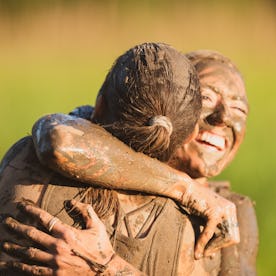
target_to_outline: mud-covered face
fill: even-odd
[[[245,130],[248,110],[248,104],[244,84],[239,74],[222,65],[206,68],[199,73],[202,96],[202,103],[203,107],[199,122],[199,133],[196,138],[187,144],[185,144],[178,150],[176,155],[178,160],[178,168],[183,170],[188,173],[193,177],[210,177],[219,174],[231,160],[235,154],[243,138]]]

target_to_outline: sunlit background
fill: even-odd
[[[102,1],[76,1],[0,0],[0,142],[0,157],[2,157],[9,147],[22,136],[29,134],[34,121],[46,113],[61,112],[67,113],[75,107],[84,104],[94,104],[95,96],[108,70],[117,56],[136,44],[148,41],[165,42],[184,52],[199,49],[214,49],[231,58],[241,70],[245,79],[250,103],[250,110],[247,135],[239,153],[231,166],[221,175],[219,179],[230,179],[234,190],[250,196],[256,203],[260,235],[260,248],[258,258],[258,275],[276,275],[275,248],[276,218],[276,189],[275,185],[276,135],[275,125],[276,113],[276,2],[263,0],[233,1],[187,1],[174,0],[166,1],[151,0],[128,1],[118,0]]]

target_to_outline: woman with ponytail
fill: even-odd
[[[164,162],[168,161],[171,156],[184,140],[189,139],[196,125],[201,109],[201,99],[198,79],[194,68],[185,56],[167,44],[145,43],[134,47],[118,58],[108,74],[99,93],[94,113],[91,120],[109,131],[96,141],[91,140],[92,144],[99,143],[93,153],[102,157],[108,149],[108,144],[117,137],[127,145],[120,143],[113,155],[116,160],[127,154],[131,157],[127,162],[129,171],[136,172],[138,185],[147,185],[142,176],[144,168],[149,171],[155,169],[151,165],[152,159],[145,159],[145,166],[140,166],[141,172],[132,159],[135,150]],[[182,245],[183,228],[187,219],[186,214],[172,200],[142,194],[96,188],[84,188],[83,184],[65,178],[50,171],[36,159],[32,138],[26,137],[13,146],[4,158],[1,165],[1,194],[9,195],[0,202],[2,211],[16,215],[15,204],[22,197],[31,200],[56,217],[50,220],[46,226],[49,231],[55,232],[57,226],[61,224],[59,220],[76,225],[83,225],[84,221],[80,220],[78,215],[67,200],[74,199],[91,203],[99,217],[104,221],[116,254],[138,269],[150,275],[164,275],[175,274],[179,269],[179,258]],[[127,168],[124,160],[118,167],[114,167],[111,159],[106,159],[103,164],[97,164],[97,158],[90,158],[89,163],[79,161],[78,165],[83,166],[83,170],[78,171],[75,176],[79,178],[83,172],[93,164],[96,169],[93,174],[98,177],[95,184],[100,184],[111,173],[115,182],[123,182],[127,175],[121,175],[119,170]],[[105,254],[94,262],[89,250],[86,255],[78,250],[72,249],[75,256],[84,261],[90,258],[93,268],[83,265],[82,271],[89,268],[92,274],[112,260],[114,256]],[[76,133],[79,137],[78,142],[83,143],[91,135],[101,131],[100,127],[93,129],[93,133],[86,133],[87,125],[92,123],[82,119],[77,119]],[[70,128],[70,122],[74,124],[76,119],[69,116],[55,115],[46,118],[60,121]],[[76,160],[77,156],[81,156],[81,151],[75,151],[72,144],[72,154],[68,154],[69,160]],[[21,270],[34,272],[39,268],[26,265]],[[172,182],[178,183],[183,177],[177,175],[172,178]],[[12,227],[19,224],[9,218],[5,220],[7,225],[12,221]],[[2,263],[2,267],[13,267],[14,262]],[[72,269],[72,262],[68,273],[73,276],[77,270]],[[37,249],[37,254],[33,254],[34,259],[43,254]],[[41,271],[49,274],[49,270],[41,267]],[[57,140],[62,139],[65,143],[70,141],[57,136]],[[167,247],[167,236],[172,237]],[[127,149],[126,145],[130,146],[134,151]],[[71,261],[65,260],[65,267]],[[33,239],[32,231],[27,231]],[[66,209],[72,218],[68,217]],[[51,126],[56,124],[53,120]],[[42,126],[39,122],[37,128]],[[65,199],[68,203],[63,205]],[[24,252],[30,252],[29,248]],[[47,262],[48,267],[52,263]],[[20,267],[17,262],[16,268]]]

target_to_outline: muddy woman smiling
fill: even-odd
[[[238,96],[230,96],[224,95],[223,89],[219,91],[216,87],[216,75],[218,75],[218,79],[228,77],[229,72],[232,72],[236,77],[239,75],[231,63],[226,63],[228,60],[219,55],[212,52],[196,52],[188,56],[195,62],[197,56],[200,65],[200,60],[204,65],[204,62],[208,73],[208,66],[220,68],[219,70],[214,70],[213,82],[210,80],[210,86],[204,87],[204,77],[201,81],[203,98],[203,106],[206,108],[202,114],[200,125],[200,132],[195,141],[179,149],[171,162],[176,167],[188,171],[192,176],[200,178],[200,181],[207,183],[206,175],[207,176],[215,175],[221,171],[234,155],[242,139],[245,127],[246,114],[246,110],[241,111],[245,107],[242,107],[243,101],[247,108],[247,102],[245,96],[242,100],[242,92],[236,89]],[[91,180],[91,177],[89,180],[89,172],[78,172],[78,164],[74,164],[73,171],[71,164],[72,160],[70,158],[70,162],[66,162],[62,164],[58,164],[58,169],[67,170],[66,175],[77,176],[83,181]],[[52,146],[56,147],[55,150],[50,152],[60,153],[65,155],[66,149],[65,144],[59,140],[55,138],[64,136],[64,132],[60,136],[56,134],[63,129],[57,127],[54,131],[55,135],[50,135],[53,139],[51,145]],[[237,126],[237,132],[233,128],[233,124],[230,125],[228,120],[224,120],[227,108],[233,109],[235,111],[231,118],[234,122],[239,115],[236,111],[240,111],[245,115],[240,121],[241,128]],[[44,126],[48,132],[49,130],[48,120],[42,119],[34,129],[35,139],[39,133],[39,138],[38,146],[41,146],[43,141],[47,141],[49,137],[49,134],[46,140],[40,137],[40,135],[45,134],[42,130]],[[169,196],[171,192],[166,185],[162,188],[162,182],[152,188],[154,192]],[[226,239],[218,241],[216,244],[217,249],[228,244],[232,244],[231,236],[226,235]],[[126,172],[125,174],[127,177],[123,179],[125,181],[123,189],[136,189],[130,186],[135,183],[135,179],[133,182],[127,183],[131,174]],[[42,149],[42,159],[46,157],[47,162],[53,162],[53,161],[49,156],[49,145],[45,156],[45,143],[44,146],[38,149]],[[201,243],[198,248],[202,251],[204,248],[206,243],[212,235],[212,231],[206,233],[208,234],[208,238]],[[76,133],[68,128],[67,137],[71,137],[69,141],[75,143],[76,139],[71,139]],[[232,227],[237,227],[235,221],[231,221],[227,223],[229,228],[224,234],[232,232],[228,230]],[[155,165],[156,180],[160,179],[160,169],[159,165]],[[218,155],[209,161],[204,159],[205,153],[207,157],[212,152]],[[151,188],[144,185],[140,185],[140,191],[144,188],[145,192],[151,192]],[[146,171],[143,171],[146,179],[152,180],[154,176],[151,172],[148,176]],[[248,205],[250,210],[252,206],[249,200],[242,197],[242,202]],[[188,200],[187,206],[194,210],[199,206],[193,206]],[[58,123],[58,120],[52,120],[50,123],[50,131],[54,127],[51,123]],[[227,263],[222,259],[222,264],[224,261],[224,272],[229,268],[229,263],[227,269]],[[216,226],[220,223],[216,216],[216,219],[211,226]],[[197,213],[205,216],[207,218],[211,218],[201,210]],[[228,191],[226,192],[222,189],[224,194],[230,197],[233,195]],[[155,181],[147,181],[146,185],[154,185]],[[190,239],[190,246],[193,247],[194,243],[193,239]],[[80,150],[79,153],[87,152],[87,148]],[[59,156],[53,163],[59,162],[61,156]],[[237,271],[240,267],[233,267],[231,269]],[[213,91],[217,97],[215,100],[214,95],[210,95]],[[245,92],[242,80],[240,78],[243,90]],[[197,189],[191,191],[191,193],[197,193]],[[64,120],[60,124],[66,124],[66,120]],[[197,69],[200,75],[199,65],[198,64]],[[215,212],[210,215],[218,216]],[[212,90],[208,92],[207,88],[212,88]],[[224,187],[217,187],[215,189],[226,188]],[[219,209],[226,206],[217,206]],[[71,120],[70,125],[75,125]],[[195,162],[191,161],[195,156]],[[225,72],[221,73],[223,67]],[[208,127],[203,125],[208,123]],[[62,143],[62,148],[58,143]],[[167,181],[171,184],[171,179]],[[176,193],[172,193],[175,198]],[[253,221],[254,219],[254,209],[253,211]],[[75,147],[80,145],[73,144]],[[86,157],[91,155],[89,152]],[[113,185],[107,182],[107,185]],[[205,75],[209,75],[205,71]],[[165,167],[161,167],[162,171]],[[170,175],[172,175],[172,171],[170,171]],[[212,166],[213,163],[217,166]],[[253,255],[255,254],[251,254],[250,259]],[[227,105],[231,102],[230,106]],[[64,152],[60,151],[61,148]],[[233,107],[233,101],[235,104]],[[202,195],[204,198],[204,192]],[[114,157],[112,160],[115,161]],[[37,131],[39,127],[39,132]]]
[[[176,166],[180,169],[188,173],[192,178],[209,177],[218,175],[234,157],[243,139],[245,132],[248,109],[248,103],[246,95],[244,83],[241,75],[232,62],[218,53],[210,51],[202,51],[191,52],[187,56],[195,66],[199,76],[201,89],[203,107],[199,122],[199,134],[194,140],[184,145],[182,149],[178,149],[178,153],[176,157],[179,161]]]

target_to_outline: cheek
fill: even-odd
[[[233,126],[234,130],[237,135],[241,135],[243,133],[246,126],[246,125],[245,121],[239,120],[241,121],[236,120]]]
[[[202,109],[200,116],[200,119],[203,120],[207,117],[214,112],[214,108],[207,107],[207,106],[203,104]]]
[[[234,122],[233,125],[233,129],[235,137],[235,139],[239,139],[238,140],[242,138],[245,132],[246,126],[246,120],[244,119],[238,118],[240,117],[234,117],[233,119],[232,117],[232,122]]]

